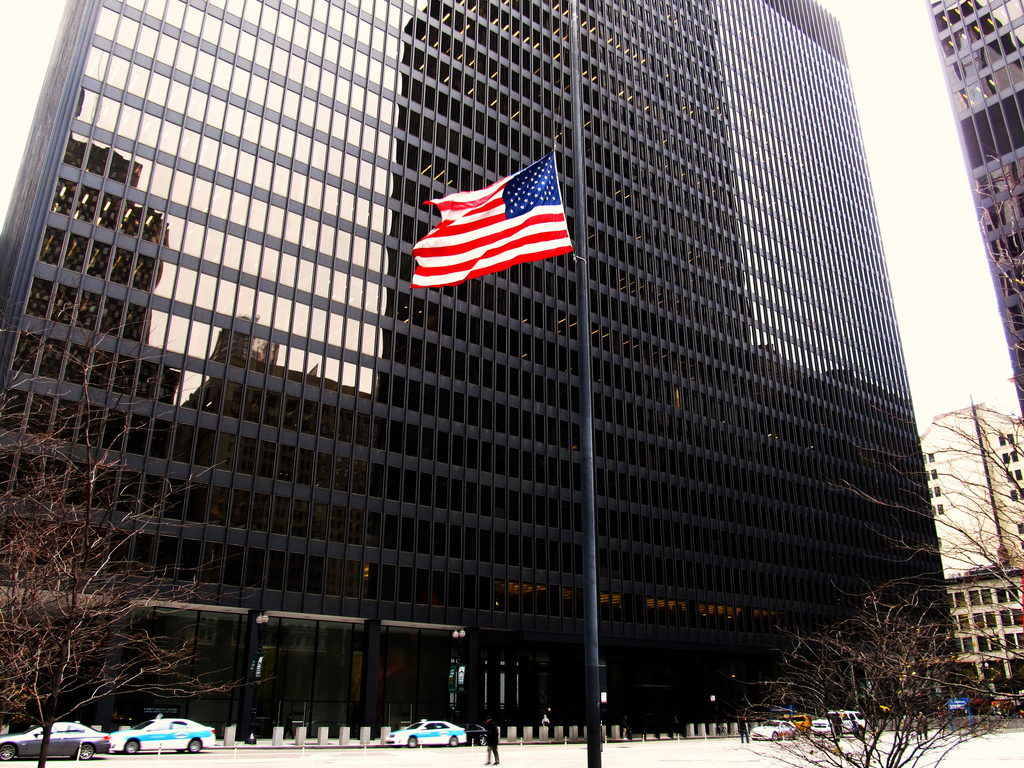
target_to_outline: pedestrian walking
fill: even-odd
[[[624,715],[621,726],[622,732],[622,736],[630,740],[632,739],[632,733],[628,721],[628,716]]]
[[[924,712],[918,714],[916,722],[916,732],[918,740],[922,739],[927,740],[929,732],[929,728],[928,719]]]
[[[487,744],[487,761],[484,765],[490,765],[492,762],[491,758],[493,754],[493,765],[499,765],[498,747],[499,731],[497,724],[489,714],[485,720],[484,726],[486,730]]]
[[[738,723],[738,729],[741,741],[741,743],[750,743],[749,730],[749,725],[747,719],[744,717],[740,717]]]

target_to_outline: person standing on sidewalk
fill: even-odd
[[[487,761],[484,765],[490,765],[493,754],[493,765],[499,765],[498,748],[499,732],[497,724],[489,714],[485,720],[484,726],[486,730],[487,746]]]
[[[740,717],[738,721],[738,729],[741,743],[750,743],[749,730],[749,725],[747,719],[744,717]]]

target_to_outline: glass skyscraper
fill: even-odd
[[[1024,409],[1024,305],[1022,301],[1024,238],[1020,226],[1024,213],[1021,204],[1021,179],[1024,172],[1024,99],[1018,91],[1024,79],[1024,64],[1019,53],[1024,45],[1024,8],[1020,0],[931,0],[936,35],[942,55],[979,216],[988,249],[989,264],[1009,349],[1018,400]]]
[[[572,129],[567,5],[526,0],[70,0],[0,252],[8,428],[79,437],[92,428],[120,463],[117,502],[141,515],[134,557],[180,579],[199,572],[212,597],[191,612],[152,611],[157,632],[195,632],[198,664],[244,678],[259,612],[267,612],[265,683],[258,688],[258,729],[278,724],[394,726],[421,717],[498,715],[509,724],[572,724],[582,720],[582,525],[579,400],[593,400],[604,720],[651,730],[712,717],[711,695],[725,716],[763,675],[786,629],[814,627],[841,615],[864,584],[939,572],[937,558],[893,550],[893,540],[932,542],[910,398],[847,68],[837,23],[811,0],[644,0],[627,6],[596,0],[582,4],[582,133]],[[585,216],[589,284],[578,285],[572,256],[524,265],[452,288],[412,291],[412,245],[438,221],[426,200],[488,184],[554,150],[571,230]],[[116,697],[95,722],[132,721],[156,705],[218,726],[244,719],[243,691],[186,703]],[[579,333],[578,291],[589,290],[591,338]],[[448,691],[451,658],[467,663],[465,691]],[[592,359],[593,392],[579,391],[580,355]],[[585,153],[585,178],[574,178],[572,153]]]

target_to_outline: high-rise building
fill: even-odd
[[[607,723],[628,715],[635,731],[728,714],[766,670],[785,629],[815,626],[841,615],[864,584],[939,572],[937,558],[892,551],[894,539],[931,541],[911,404],[847,68],[837,23],[811,0],[644,0],[628,7],[592,0],[582,10],[583,134],[572,130],[567,6],[526,0],[71,0],[0,249],[8,383],[7,428],[76,434],[64,417],[89,407],[81,423],[121,457],[119,502],[147,513],[135,556],[180,577],[199,569],[212,597],[190,612],[153,611],[159,632],[194,631],[203,668],[245,670],[264,613],[266,682],[258,688],[257,727],[298,719],[309,725],[393,725],[423,716],[496,714],[515,725],[570,724],[582,719],[582,524],[579,402],[593,399],[602,677]],[[539,262],[442,290],[410,290],[412,244],[438,221],[424,200],[493,182],[553,150],[571,227],[585,216],[592,334],[579,333],[577,274],[571,256]],[[217,726],[247,718],[237,691],[190,702],[118,701],[94,720],[132,719],[159,705]],[[465,691],[448,691],[449,660],[466,661]],[[592,359],[593,392],[579,391],[581,356]],[[585,153],[585,179],[573,175],[572,153]]]
[[[1022,555],[1024,548],[1024,515],[1020,504],[1024,486],[1024,456],[1020,452],[1023,439],[1018,419],[982,405],[974,405],[935,417],[921,439],[941,556],[952,613],[956,649],[962,662],[973,666],[973,672],[1003,692],[1018,694],[1024,684],[1024,639],[1020,594]]]
[[[982,405],[973,406],[937,416],[921,438],[944,572],[948,579],[979,568],[1021,567],[1024,540],[1019,529],[1024,522],[1020,505],[1021,492],[1024,487],[1024,455],[1020,453],[1022,437],[1018,419]]]
[[[1024,173],[1024,97],[1017,91],[1024,80],[1024,64],[1019,53],[1024,46],[1024,6],[1020,0],[931,0],[937,41],[946,67],[946,74],[963,144],[965,158],[986,241],[989,263],[1009,349],[1018,401],[1024,406],[1024,240],[1021,224],[1024,220],[1024,187],[1020,184]]]

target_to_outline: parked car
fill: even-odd
[[[459,725],[466,732],[467,738],[467,744],[473,744],[483,746],[487,746],[487,732],[483,725],[472,723]]]
[[[846,734],[858,735],[864,731],[866,724],[862,714],[858,711],[842,710],[837,711],[832,711],[827,714],[827,718],[833,721],[840,723],[842,732]]]
[[[786,720],[796,727],[800,731],[805,733],[809,731],[812,723],[812,718],[805,714],[795,714],[786,717]]]
[[[146,721],[130,729],[115,732],[110,735],[110,751],[128,754],[135,754],[143,750],[172,750],[194,753],[199,752],[203,747],[209,748],[214,746],[215,741],[213,729],[190,720],[178,718],[158,718],[153,720]]]
[[[110,751],[109,735],[80,723],[58,722],[52,726],[48,754],[52,757],[64,756],[86,760],[90,759],[97,753],[105,754]],[[0,762],[18,758],[38,758],[44,729],[38,727],[21,734],[8,734],[0,737]]]
[[[866,724],[864,719],[860,712],[843,710],[827,712],[826,717],[815,719],[811,724],[811,733],[820,736],[833,736],[858,735],[863,732]]]
[[[750,732],[750,738],[753,740],[764,740],[779,741],[783,739],[790,740],[796,738],[797,732],[796,727],[787,722],[779,720],[770,720],[754,728]]]
[[[407,727],[394,731],[387,736],[386,745],[412,747],[434,745],[447,745],[452,747],[467,743],[467,733],[462,727],[446,721],[438,721],[422,720]]]
[[[830,721],[824,718],[813,719],[811,723],[810,730],[811,734],[818,736],[832,736],[832,727]]]

